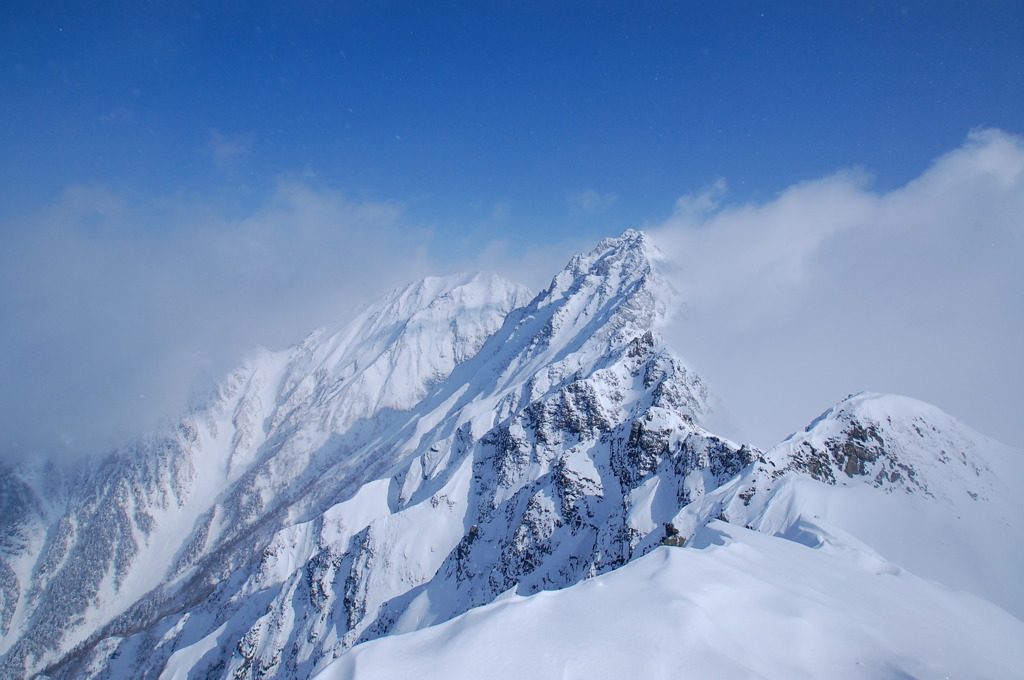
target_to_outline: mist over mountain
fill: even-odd
[[[1004,677],[1022,662],[1024,592],[1014,568],[1023,557],[1022,452],[983,436],[935,407],[907,398],[874,393],[853,394],[771,449],[747,445],[714,433],[716,400],[703,380],[661,336],[679,305],[671,261],[643,232],[629,231],[571,259],[537,295],[494,274],[427,277],[394,291],[344,325],[319,329],[288,350],[257,352],[178,418],[125,445],[93,467],[24,463],[0,467],[0,676],[70,678],[365,678],[427,673],[424,677],[620,676],[630,668],[648,677],[676,677],[686,668],[700,677],[937,677],[969,671],[976,677]]]
[[[101,185],[72,185],[35,213],[0,217],[0,316],[1,427],[0,457],[11,460],[107,453],[129,437],[142,436],[204,394],[260,346],[279,349],[300,341],[313,327],[348,322],[365,304],[416,278],[488,269],[540,291],[571,255],[622,229],[576,218],[572,236],[510,239],[503,222],[465,233],[455,245],[417,220],[407,204],[354,197],[306,176],[282,178],[242,207],[192,195],[138,195]],[[982,127],[900,187],[879,188],[869,169],[847,169],[795,183],[776,194],[749,199],[728,177],[664,205],[666,217],[624,220],[623,225],[640,224],[673,264],[663,272],[680,297],[661,335],[712,385],[730,419],[718,432],[766,448],[802,426],[808,415],[854,391],[871,390],[915,395],[1001,440],[1021,445],[1016,415],[1024,406],[1024,364],[1017,349],[1024,341],[1024,274],[1018,264],[1024,250],[1018,216],[1024,212],[1024,140],[1011,132]]]

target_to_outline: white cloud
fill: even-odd
[[[251,136],[243,135],[226,135],[214,129],[207,145],[207,151],[215,166],[223,171],[233,168],[236,163],[250,156],[252,152],[253,144]]]
[[[557,273],[561,271],[575,254],[591,250],[596,244],[594,238],[576,237],[550,243],[514,243],[502,238],[490,240],[485,246],[473,259],[468,269],[495,272],[501,276],[529,287],[535,293],[547,287]]]
[[[96,448],[150,428],[157,419],[180,409],[198,377],[209,370],[211,377],[231,368],[254,346],[286,347],[320,324],[343,318],[356,306],[427,272],[424,251],[428,235],[406,223],[399,208],[389,204],[350,200],[337,192],[294,181],[282,181],[268,200],[241,220],[225,220],[219,207],[180,200],[129,200],[102,187],[71,187],[54,205],[26,218],[0,224],[0,380],[4,386],[0,412],[6,446],[26,452]]]
[[[888,194],[871,190],[863,173],[845,172],[793,186],[768,203],[714,209],[714,200],[686,200],[687,208],[650,230],[656,242],[679,264],[672,275],[688,306],[686,314],[669,331],[680,350],[708,379],[730,410],[734,436],[765,446],[775,442],[848,393],[864,390],[896,392],[931,401],[988,434],[1018,443],[1024,440],[1016,428],[1024,402],[1024,363],[1021,358],[1024,334],[1024,138],[996,130],[973,131],[963,146],[941,157],[917,179]]]
[[[497,223],[507,222],[511,215],[511,201],[507,200],[501,200],[496,202],[493,206],[490,218],[490,222]]]
[[[567,201],[569,205],[573,210],[580,211],[587,214],[595,214],[607,211],[616,201],[618,196],[614,194],[602,194],[592,189],[588,189],[581,192],[569,195]]]
[[[705,187],[699,192],[682,196],[677,200],[673,210],[673,221],[698,221],[717,210],[725,196],[727,187],[725,179],[720,177],[713,183]]]
[[[1017,423],[1024,406],[1024,267],[1024,138],[993,130],[979,130],[908,185],[892,192],[875,192],[863,172],[845,172],[795,185],[764,204],[727,205],[723,180],[677,202],[670,219],[647,230],[677,264],[671,277],[688,305],[668,334],[732,411],[732,436],[766,447],[852,391],[875,390],[901,393],[931,401],[990,435],[1020,443]],[[6,446],[26,451],[91,448],[149,428],[158,417],[178,410],[198,376],[228,370],[253,346],[285,347],[319,324],[340,320],[356,306],[422,275],[442,273],[427,251],[443,253],[446,270],[491,269],[540,290],[574,253],[594,247],[591,236],[528,244],[500,238],[466,256],[454,255],[391,203],[357,200],[303,180],[281,180],[269,199],[235,220],[221,206],[186,198],[130,198],[97,186],[70,187],[54,204],[36,213],[0,224],[0,421]]]

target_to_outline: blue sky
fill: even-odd
[[[403,203],[411,216],[450,236],[474,228],[504,204],[513,230],[541,238],[571,230],[595,233],[661,218],[678,195],[725,176],[735,200],[769,196],[795,182],[849,166],[868,167],[879,187],[897,187],[978,126],[1018,128],[1024,106],[1024,8],[1015,2],[859,2],[449,3],[438,9],[408,2],[184,3],[180,2],[8,3],[2,11],[3,71],[3,206],[27,209],[51,199],[71,182],[94,182],[150,194],[220,191],[220,200],[260,196],[283,174],[305,173],[355,196]],[[566,197],[586,191],[617,197],[602,216],[574,221]]]
[[[138,399],[166,388],[189,362],[222,368],[252,345],[284,346],[330,316],[415,275],[490,265],[537,288],[573,253],[630,227],[682,234],[715,225],[713,217],[681,218],[679,206],[703,193],[718,212],[746,206],[770,211],[792,188],[842,174],[856,192],[884,203],[957,149],[981,162],[985,149],[1006,146],[1011,168],[1024,130],[1024,5],[1014,2],[666,2],[445,3],[304,1],[295,3],[77,2],[5,3],[0,14],[0,243],[5,251],[1,374],[12,406],[9,427],[50,417],[54,402],[79,415],[59,428],[68,447],[86,440],[82,422],[103,431],[129,431],[158,407]],[[727,372],[730,358],[707,348],[692,361],[720,375],[727,393],[751,392]],[[781,427],[793,429],[848,392],[887,385],[806,388],[819,406]],[[991,313],[1004,324],[1022,310],[1011,301]],[[119,404],[120,421],[82,402]],[[1012,429],[1003,417],[982,423],[1005,437]],[[738,292],[724,304],[739,308],[753,299]],[[970,138],[976,130],[1002,130],[1006,136]],[[782,362],[780,345],[758,362]],[[1024,402],[1007,381],[999,395]],[[813,314],[810,308],[779,312],[779,318]],[[728,271],[728,245],[713,251]],[[892,381],[912,396],[919,383]],[[1003,199],[1017,205],[1014,179]],[[929,276],[949,263],[936,256]],[[180,397],[171,395],[158,406],[171,409]],[[802,300],[799,286],[782,297]]]

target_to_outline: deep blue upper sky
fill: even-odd
[[[5,214],[30,210],[74,183],[99,183],[125,192],[212,194],[243,209],[284,175],[303,175],[357,197],[401,203],[413,218],[445,234],[470,231],[506,204],[508,235],[542,239],[574,230],[604,234],[665,217],[677,197],[723,177],[734,201],[766,198],[795,182],[853,165],[867,168],[880,190],[904,184],[978,125],[1021,131],[1024,108],[1024,5],[1017,2],[814,2],[803,2],[499,3],[326,2],[264,3],[220,2],[6,2],[0,10],[0,157],[0,203]],[[598,214],[581,215],[567,206],[567,197],[588,190],[618,198]],[[217,163],[210,155],[223,142]]]
[[[78,450],[147,430],[158,416],[179,411],[198,374],[217,378],[255,344],[285,348],[318,324],[339,322],[357,304],[426,274],[490,268],[539,290],[570,256],[628,228],[645,228],[672,252],[686,307],[673,341],[733,411],[739,438],[768,446],[846,394],[862,390],[894,391],[931,401],[994,435],[1020,442],[1019,414],[1024,407],[1024,273],[1024,3],[1019,1],[525,2],[230,1],[0,2],[0,432],[0,451]]]

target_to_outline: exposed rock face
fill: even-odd
[[[866,393],[850,396],[820,416],[806,428],[764,453],[751,452],[755,460],[729,481],[686,507],[671,521],[684,539],[715,518],[845,555],[863,553],[883,564],[889,559],[916,574],[986,598],[1020,617],[1024,615],[1024,591],[1010,565],[1024,558],[1020,519],[1024,514],[1024,501],[1016,487],[1024,473],[1024,459],[1019,452],[987,438],[934,407],[906,397]]]
[[[856,477],[865,477],[873,487],[931,494],[928,479],[937,476],[949,479],[983,478],[990,475],[983,460],[976,459],[969,454],[979,448],[976,438],[963,425],[933,407],[904,398],[866,393],[850,397],[815,420],[804,433],[794,435],[765,455],[769,461],[762,469],[772,468],[771,476],[778,477],[786,472],[805,472],[815,479],[830,484],[843,484]]]

